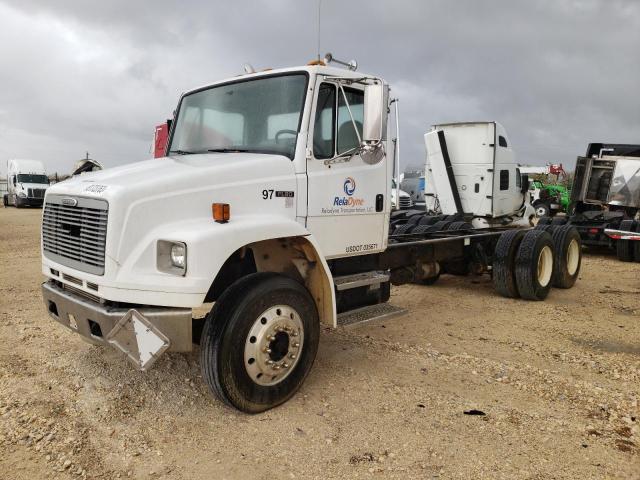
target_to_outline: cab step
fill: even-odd
[[[334,277],[334,283],[337,290],[342,291],[365,286],[378,285],[389,281],[390,277],[389,273],[382,271],[370,271],[361,273],[353,274],[342,276]]]
[[[337,322],[338,326],[351,326],[375,320],[386,320],[398,317],[408,313],[408,309],[395,306],[388,303],[382,303],[363,307],[348,311],[338,314]]]

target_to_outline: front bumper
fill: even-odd
[[[18,206],[36,206],[41,207],[43,204],[44,200],[43,198],[21,197],[16,197],[16,201]]]
[[[122,340],[122,331],[128,328],[123,322],[133,317],[143,322],[146,332],[154,331],[165,340],[166,346],[162,351],[190,351],[192,347],[192,309],[145,306],[130,308],[113,307],[101,304],[64,289],[52,280],[42,284],[42,294],[47,311],[53,319],[92,342],[110,345],[124,352],[141,369],[146,369],[146,365],[142,365],[133,358],[141,354],[135,341],[140,332],[131,330],[133,344],[128,347]]]

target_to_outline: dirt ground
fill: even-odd
[[[122,356],[110,349],[91,346],[46,316],[40,295],[39,210],[0,209],[0,479],[80,478],[256,479],[289,478],[511,478],[534,479],[640,478],[640,264],[627,264],[603,253],[585,256],[580,280],[572,290],[553,290],[545,303],[504,299],[494,294],[488,277],[442,277],[436,285],[393,288],[391,303],[410,309],[404,317],[322,332],[318,358],[306,383],[290,402],[266,413],[250,416],[229,409],[211,397],[199,374],[198,353],[165,355],[148,373],[136,372]],[[466,415],[473,408],[486,415]]]

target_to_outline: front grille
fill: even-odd
[[[63,276],[63,279],[69,282],[74,283],[78,285],[82,285],[83,284],[82,280],[76,277],[69,275],[63,273],[62,278]]]
[[[400,208],[408,208],[412,206],[412,202],[410,197],[400,197],[399,204]]]
[[[71,293],[94,302],[96,303],[100,303],[100,298],[85,291],[69,285],[67,284],[62,284],[62,288],[67,291]]]
[[[46,257],[61,264],[86,272],[98,275],[104,274],[105,247],[107,230],[108,206],[106,201],[98,199],[64,197],[56,195],[48,195],[43,213],[42,234],[43,250]]]
[[[31,198],[36,198],[40,199],[44,198],[45,193],[45,189],[35,188],[29,188],[27,192],[28,197]]]

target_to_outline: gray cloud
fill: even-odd
[[[521,163],[561,162],[570,166],[590,141],[640,142],[640,61],[640,2],[580,0],[564,1],[405,1],[383,2],[322,0],[321,54],[330,51],[340,58],[357,58],[362,71],[379,74],[391,83],[394,95],[401,97],[403,165],[420,165],[424,158],[422,135],[431,124],[445,121],[498,120],[506,126]],[[154,126],[170,115],[182,90],[240,73],[243,62],[250,62],[259,68],[301,65],[316,55],[316,1],[178,2],[160,0],[152,3],[117,0],[106,2],[24,0],[0,4],[0,56],[3,60],[0,90],[0,170],[8,157],[44,159],[51,171],[68,172],[72,164],[87,151],[108,166],[149,158]]]

